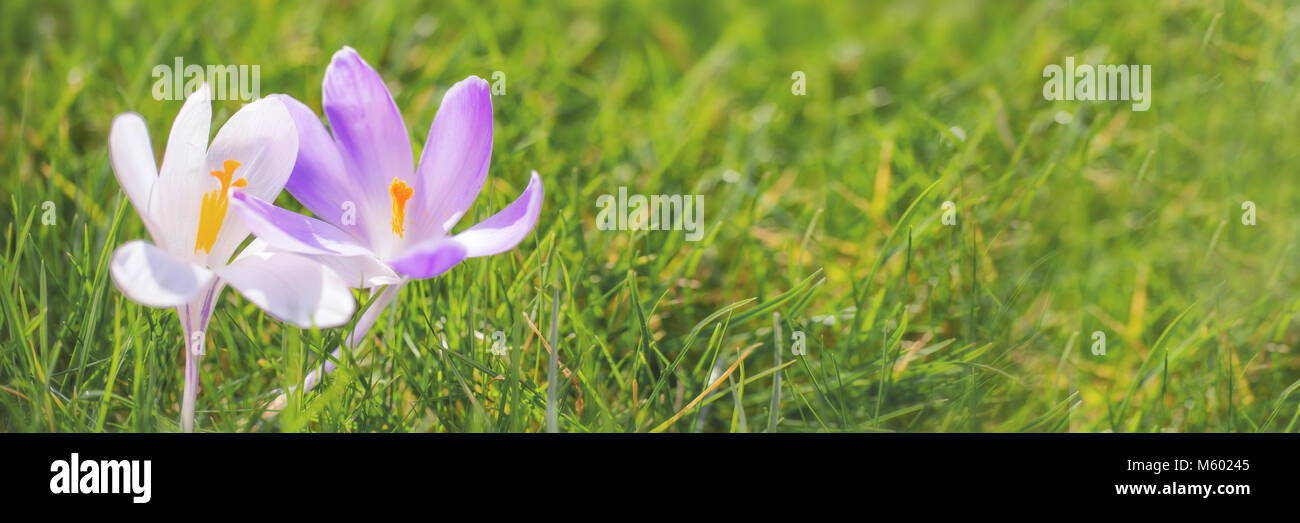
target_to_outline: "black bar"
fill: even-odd
[[[918,503],[925,507],[1011,510],[1028,503],[1054,503],[1073,512],[1106,514],[1116,506],[1166,508],[1286,505],[1297,494],[1298,437],[1279,434],[913,434],[605,435],[391,434],[143,435],[0,434],[4,473],[0,484],[7,507],[116,508],[126,512],[223,507],[271,505],[270,510],[304,515],[338,503],[401,506],[420,500],[436,511],[440,502],[481,502],[494,510],[527,510],[528,502],[550,507],[558,500],[590,499],[597,495],[612,500],[657,500],[677,508],[686,498],[716,499],[717,493],[735,489],[735,502],[761,512],[763,503],[856,505],[873,514],[875,504]],[[74,452],[82,464],[88,460],[150,460],[150,500],[133,504],[133,494],[51,493],[52,463],[69,460]],[[1116,485],[1155,485],[1157,489],[1209,485],[1213,488],[1249,489],[1248,493],[1116,494]]]

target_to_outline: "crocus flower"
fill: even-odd
[[[186,360],[181,425],[186,432],[193,430],[193,411],[198,382],[198,364],[213,307],[227,283],[272,316],[301,327],[331,327],[347,322],[356,306],[346,283],[332,270],[309,257],[268,250],[262,242],[255,242],[231,259],[250,231],[229,211],[231,194],[244,194],[273,201],[289,178],[298,151],[298,139],[291,117],[280,100],[265,98],[248,104],[231,117],[208,144],[211,121],[211,92],[206,84],[188,97],[172,125],[160,171],[155,163],[147,126],[137,113],[118,114],[110,127],[109,144],[111,163],[118,180],[154,241],[134,240],[117,247],[109,266],[115,284],[126,297],[145,306],[176,309],[182,324]]]
[[[482,190],[489,167],[493,138],[493,115],[488,82],[473,76],[453,85],[443,97],[417,165],[406,126],[391,95],[378,73],[348,46],[334,54],[324,76],[322,103],[332,136],[312,110],[292,97],[279,95],[298,128],[300,149],[287,190],[320,220],[275,207],[249,190],[234,195],[235,206],[255,235],[277,249],[310,255],[335,268],[348,283],[380,294],[362,316],[345,344],[353,348],[408,281],[439,276],[465,259],[507,252],[521,242],[534,228],[542,206],[543,184],[535,170],[521,196],[495,215],[453,236],[450,232]],[[318,376],[314,371],[303,385],[310,389]],[[333,363],[326,362],[325,371],[333,370]]]

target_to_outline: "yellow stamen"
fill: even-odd
[[[223,223],[229,205],[228,194],[229,187],[247,187],[247,182],[243,177],[233,181],[234,171],[242,164],[238,161],[226,159],[223,163],[223,171],[213,171],[209,173],[220,181],[221,187],[203,195],[201,203],[200,217],[194,252],[198,253],[200,249],[210,254]]]
[[[404,232],[405,208],[407,201],[413,196],[414,192],[405,182],[395,177],[390,185],[389,190],[392,202],[392,230],[399,238],[403,236]]]

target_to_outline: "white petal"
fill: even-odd
[[[262,237],[257,237],[239,253],[238,259],[264,252],[288,252],[303,255],[316,261],[335,271],[346,284],[353,288],[367,288],[402,283],[403,279],[375,255],[368,252],[350,255],[312,255],[279,246],[273,246]],[[236,199],[232,199],[232,204],[240,202]]]
[[[199,178],[200,168],[195,168],[188,174],[160,175],[151,192],[149,208],[156,225],[155,238],[160,238],[157,243],[177,258],[200,264],[206,264],[206,259],[195,252],[195,246],[203,192],[206,187]]]
[[[337,256],[320,255],[313,258],[335,271],[343,280],[346,284],[354,288],[367,288],[400,283],[404,280],[386,264],[373,255]]]
[[[157,238],[148,207],[150,193],[158,177],[158,169],[154,158],[147,125],[141,116],[135,113],[124,113],[116,116],[112,122],[109,134],[109,146],[110,160],[116,177],[122,189],[151,233]]]
[[[187,98],[174,120],[168,139],[162,164],[162,175],[167,176],[187,171],[201,166],[207,150],[212,117],[211,104],[211,90],[205,82],[202,87]]]
[[[290,115],[281,101],[275,98],[262,98],[245,106],[233,115],[216,134],[209,149],[203,173],[205,187],[210,191],[221,187],[220,182],[209,172],[223,170],[223,164],[227,159],[241,162],[234,172],[234,179],[246,179],[247,187],[238,190],[268,202],[274,202],[288,180],[297,156],[298,142],[296,130]],[[224,264],[248,235],[250,230],[238,219],[234,210],[230,208],[209,256],[210,264]]]
[[[355,309],[355,301],[347,286],[334,271],[311,259],[294,254],[262,250],[261,252],[243,253],[232,264],[217,269],[219,275],[248,300],[276,318],[300,327],[332,327],[347,323]]]
[[[110,272],[116,285],[123,294],[134,301],[152,307],[170,307],[184,304],[193,299],[210,284],[214,275],[211,271],[184,261],[176,259],[161,249],[145,241],[137,240],[125,244],[117,248],[110,263]]]
[[[216,181],[203,170],[211,124],[211,90],[205,83],[201,88],[188,97],[173,123],[163,159],[159,178],[150,196],[150,215],[155,217],[158,233],[166,239],[159,241],[167,250],[177,256],[193,261],[201,261],[193,252],[202,199],[208,181]]]
[[[241,164],[235,172],[235,178],[245,178],[248,185],[241,191],[272,203],[286,184],[295,162],[298,150],[298,136],[292,118],[282,102],[276,97],[266,97],[248,104],[228,119],[213,139],[207,153],[205,172],[221,170],[225,160],[236,160]]]
[[[259,253],[272,251],[274,250],[269,243],[259,238],[254,238],[240,253],[237,259]]]

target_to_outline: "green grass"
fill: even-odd
[[[443,92],[463,77],[505,72],[508,93],[494,97],[496,134],[490,179],[470,214],[481,220],[515,198],[535,168],[547,183],[543,216],[530,238],[508,254],[468,261],[443,277],[412,284],[372,331],[368,345],[312,393],[292,395],[280,416],[265,416],[265,406],[337,344],[347,329],[301,330],[279,323],[228,290],[216,310],[203,363],[197,426],[202,431],[669,431],[1300,431],[1298,188],[1300,10],[1284,1],[906,2],[893,3],[587,2],[581,8],[541,8],[518,2],[456,2],[424,8],[355,1],[335,9],[181,1],[77,3],[16,1],[0,5],[0,64],[7,73],[0,104],[0,431],[176,431],[182,380],[181,332],[174,311],[142,308],[116,292],[106,269],[113,247],[147,233],[117,185],[106,158],[111,117],[133,110],[147,119],[157,152],[181,103],[152,99],[150,69],[182,55],[189,64],[260,64],[262,93],[287,92],[319,110],[321,77],[333,51],[352,45],[384,75],[410,128],[418,154]],[[1127,104],[1044,101],[1042,68],[1070,56],[1091,63],[1152,65],[1154,102],[1148,112],[1132,112]],[[596,198],[623,186],[638,194],[703,194],[706,237],[689,243],[682,232],[601,231],[595,227]],[[511,347],[506,358],[489,352],[492,333],[500,330]],[[1241,225],[1241,203],[1257,203],[1258,225]],[[940,223],[943,201],[957,203],[957,226]],[[214,131],[240,103],[216,102]],[[791,95],[793,71],[806,72],[807,96]],[[807,356],[790,354],[794,331],[806,335]],[[1090,352],[1094,330],[1106,335],[1106,355]],[[54,203],[57,223],[43,226],[41,205]],[[301,210],[287,193],[277,203]]]

